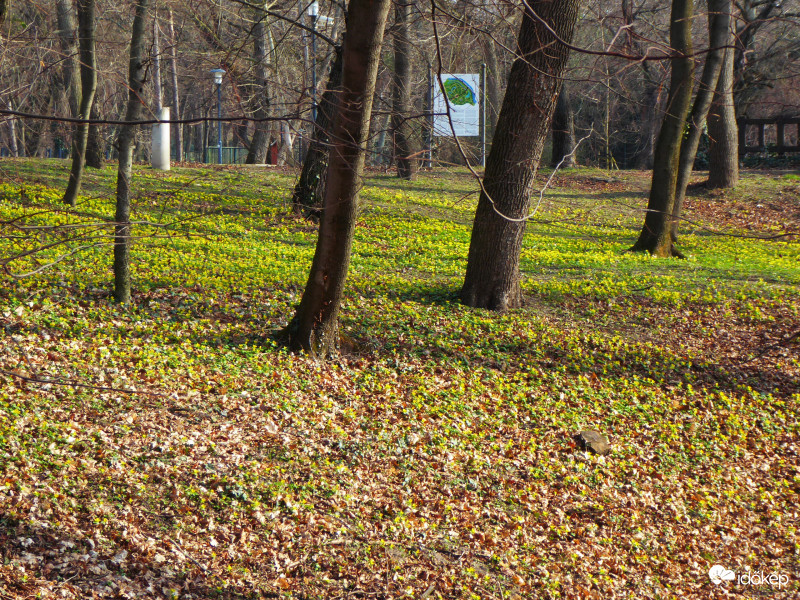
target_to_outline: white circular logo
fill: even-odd
[[[735,573],[731,570],[727,569],[721,565],[713,565],[710,569],[708,574],[713,584],[718,585],[724,581],[733,581],[735,578]]]

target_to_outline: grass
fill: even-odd
[[[528,226],[521,265],[526,307],[504,314],[468,309],[457,303],[478,187],[466,172],[431,172],[410,184],[379,172],[367,177],[342,318],[344,349],[340,360],[322,364],[277,348],[269,335],[287,322],[302,293],[315,244],[315,226],[289,216],[288,204],[295,173],[268,169],[182,167],[163,174],[136,167],[134,303],[122,308],[110,301],[109,217],[113,212],[114,168],[90,172],[77,209],[69,212],[58,203],[68,167],[62,161],[4,160],[0,165],[0,257],[6,259],[54,243],[49,249],[8,261],[0,298],[0,532],[2,597],[332,598],[623,598],[796,597],[798,590],[797,496],[800,480],[796,449],[800,376],[798,345],[800,189],[794,173],[745,173],[738,189],[720,194],[697,189],[689,196],[681,246],[688,260],[660,260],[626,252],[642,223],[649,174],[578,169],[559,174]],[[711,584],[707,573],[713,564],[790,576],[784,585]],[[609,435],[614,451],[602,458],[580,451],[572,435],[587,427]]]

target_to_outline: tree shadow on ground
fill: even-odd
[[[55,597],[70,599],[149,597],[173,597],[217,598],[225,600],[238,600],[281,597],[277,590],[255,589],[230,589],[224,583],[224,573],[219,577],[197,562],[182,547],[167,536],[158,536],[141,544],[117,535],[89,537],[98,528],[89,523],[82,523],[74,536],[61,529],[35,525],[4,513],[0,513],[0,591],[8,597],[28,598]]]

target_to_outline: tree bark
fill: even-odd
[[[672,243],[671,226],[674,207],[682,138],[691,101],[693,80],[693,59],[689,57],[692,51],[691,33],[693,0],[672,0],[670,32],[670,44],[672,51],[670,87],[666,110],[659,133],[654,155],[654,163],[649,200],[644,225],[638,239],[631,250],[648,252],[658,257],[681,256]]]
[[[284,332],[290,348],[297,351],[306,351],[321,359],[336,353],[339,345],[338,316],[350,259],[356,219],[358,196],[364,164],[371,112],[384,29],[391,0],[350,0],[343,54],[342,90],[339,110],[336,114],[332,133],[333,147],[328,168],[326,193],[315,254],[304,293],[296,313]]]
[[[8,119],[9,129],[9,138],[11,155],[16,158],[19,157],[19,150],[17,142],[16,119],[12,117]],[[13,107],[10,101],[8,101],[7,106],[8,110],[13,110]]]
[[[558,97],[552,123],[552,146],[551,167],[555,168],[559,166],[567,168],[576,166],[576,161],[573,151],[576,144],[574,126],[574,120],[571,102],[567,90],[566,85],[562,85],[561,91]]]
[[[75,37],[75,24],[70,0],[56,0],[56,13],[58,33],[63,60],[61,69],[65,93],[69,106],[71,116],[76,117],[80,109],[79,66],[77,45]]]
[[[254,112],[255,122],[255,130],[248,150],[248,154],[245,160],[246,164],[261,164],[265,163],[269,147],[270,137],[270,124],[266,121],[260,119],[267,119],[269,115],[270,104],[269,99],[268,71],[266,13],[259,7],[255,15],[256,22],[253,30],[254,42],[254,49],[253,58],[255,66],[255,75],[253,89],[255,108]]]
[[[130,256],[131,236],[130,209],[130,189],[135,136],[137,125],[121,125],[119,137],[119,156],[116,197],[114,256],[114,278],[115,282],[114,293],[115,300],[120,303],[131,302]],[[140,119],[143,111],[144,103],[143,99],[145,68],[144,60],[145,54],[145,25],[148,0],[137,0],[131,38],[128,85],[129,90],[125,121],[135,121]]]
[[[676,187],[671,232],[672,241],[677,243],[679,223],[686,192],[700,141],[724,60],[725,46],[728,40],[731,21],[732,0],[708,0],[708,13],[709,47],[699,86],[688,121],[689,129],[681,144],[678,177]]]
[[[317,117],[314,127],[314,135],[305,159],[300,177],[295,187],[292,200],[293,212],[297,214],[303,214],[307,216],[320,216],[325,190],[325,174],[328,164],[330,145],[329,131],[339,105],[339,95],[341,91],[342,67],[342,47],[338,45],[335,49],[336,55],[331,67],[326,88],[317,111]]]
[[[413,140],[413,126],[409,119],[412,107],[411,96],[411,79],[412,73],[410,57],[411,44],[409,37],[409,24],[412,6],[409,0],[398,0],[395,5],[394,50],[392,128],[395,159],[398,177],[409,180],[413,178],[418,169],[418,162]]]
[[[518,36],[517,57],[512,66],[484,176],[484,190],[480,196],[473,226],[464,285],[461,291],[461,301],[470,306],[499,310],[519,307],[522,301],[520,287],[519,260],[531,196],[533,182],[562,82],[561,78],[568,58],[568,48],[554,39],[550,29],[561,39],[569,42],[572,38],[579,4],[578,0],[540,0],[527,3]],[[534,15],[534,11],[548,26],[544,26]]]
[[[734,76],[734,63],[735,51],[729,48],[725,52],[724,64],[718,80],[714,97],[714,102],[708,118],[708,132],[710,140],[709,155],[709,170],[708,187],[712,189],[718,188],[723,189],[736,187],[739,179],[739,150],[738,131],[733,94]],[[731,30],[729,41],[733,42],[734,36]]]
[[[487,143],[491,144],[498,116],[498,111],[502,100],[501,95],[501,86],[502,78],[496,45],[496,41],[486,36],[481,36],[484,41],[484,55],[486,63],[486,76],[487,80],[486,84],[488,105],[487,106],[487,130],[486,135]]]
[[[95,43],[95,0],[77,0],[78,24],[81,84],[81,98],[78,117],[86,119],[90,115],[97,83]],[[64,203],[74,207],[80,189],[85,163],[85,157],[89,127],[85,122],[75,125],[73,136],[72,153],[72,165],[68,185],[63,198]]]
[[[86,166],[97,169],[102,169],[104,165],[104,146],[100,126],[92,124],[89,128],[86,151]],[[90,114],[90,118],[99,120],[101,116],[97,107],[97,102],[93,102]]]
[[[170,58],[171,78],[173,119],[181,119],[178,79],[177,58],[177,39],[175,33],[172,9],[168,8],[169,23],[170,49]],[[183,145],[183,125],[180,123],[174,123],[174,134],[176,153],[176,160],[180,162],[184,160]]]

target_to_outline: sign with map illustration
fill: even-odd
[[[454,132],[456,136],[478,136],[480,132],[480,74],[441,74],[441,87],[434,77],[434,100],[433,104],[434,114],[434,135],[452,137]]]

